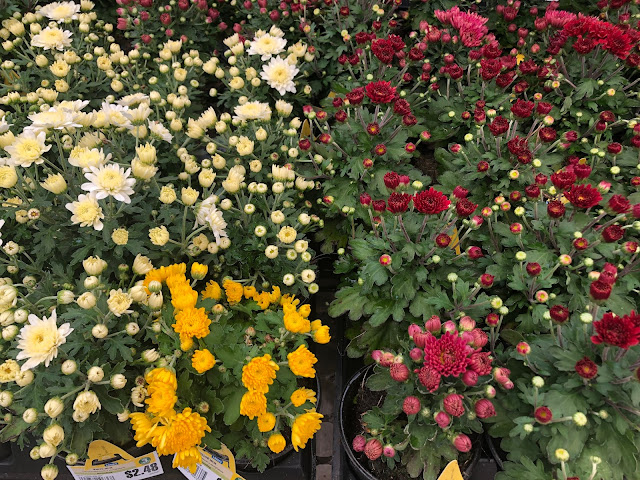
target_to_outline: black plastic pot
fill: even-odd
[[[344,428],[345,411],[345,407],[353,401],[359,389],[363,386],[366,379],[373,371],[373,365],[367,365],[355,373],[347,383],[342,395],[339,407],[339,418],[341,439],[342,445],[354,475],[359,480],[384,480],[373,475],[365,468],[361,464],[356,458],[351,447],[351,443],[348,438]],[[472,460],[462,473],[465,480],[471,480],[474,468],[480,458],[482,450],[478,444],[478,448],[475,448]]]

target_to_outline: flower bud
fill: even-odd
[[[87,376],[89,380],[90,381],[94,383],[102,381],[104,377],[104,372],[102,368],[98,366],[94,366],[89,369]]]
[[[38,415],[37,409],[33,408],[29,408],[23,412],[23,416],[22,417],[25,422],[29,424],[35,423],[37,419]]]
[[[55,418],[59,416],[63,412],[64,408],[64,403],[59,397],[55,397],[48,400],[44,406],[44,410],[50,418]]]
[[[116,374],[111,377],[110,382],[111,386],[115,389],[122,389],[126,385],[127,381],[126,377],[122,374]]]
[[[71,360],[67,360],[61,365],[61,370],[63,374],[68,375],[73,374],[77,369],[77,365],[75,361]]]

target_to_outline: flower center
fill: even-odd
[[[20,143],[17,149],[20,156],[27,159],[31,160],[35,160],[40,156],[41,152],[40,146],[38,142],[34,140],[25,140]]]
[[[124,180],[122,175],[119,171],[112,169],[107,170],[103,170],[99,175],[97,180],[100,186],[106,190],[110,191],[114,191],[119,190],[122,186]]]

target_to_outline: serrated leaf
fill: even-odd
[[[374,391],[383,391],[387,390],[395,385],[396,383],[391,377],[389,372],[390,371],[386,369],[373,374],[366,381],[366,385],[369,390]]]
[[[241,389],[237,389],[237,390],[223,400],[224,405],[225,409],[225,413],[223,419],[225,425],[231,425],[237,421],[240,415],[240,403],[243,396],[245,392]]]

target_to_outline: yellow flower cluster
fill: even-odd
[[[234,305],[240,302],[243,298],[244,290],[241,284],[228,279],[223,282],[223,287],[225,291],[226,299],[230,305]]]
[[[284,316],[284,325],[287,330],[293,333],[307,334],[311,333],[315,341],[321,344],[327,344],[330,340],[329,327],[322,324],[320,320],[309,321],[308,316],[310,315],[311,309],[308,304],[303,305],[298,308],[300,301],[293,296],[286,295],[281,298],[281,304],[283,308]]]
[[[246,299],[252,299],[257,302],[261,309],[266,310],[269,306],[273,304],[277,304],[280,300],[281,296],[281,292],[279,286],[274,286],[271,292],[264,291],[260,293],[256,291],[255,287],[244,287],[244,295]]]
[[[173,276],[180,275],[185,275],[186,271],[186,266],[183,262],[179,264],[175,264],[164,267],[164,266],[157,269],[152,270],[147,273],[144,280],[143,285],[148,289],[149,285],[152,281],[156,281],[162,283],[166,282],[168,278]],[[149,294],[152,292],[148,291],[146,292]]]
[[[139,447],[149,443],[156,448],[160,455],[176,455],[172,466],[188,468],[193,474],[201,460],[201,456],[197,448],[206,432],[211,430],[203,417],[187,408],[179,413],[175,411],[177,380],[174,372],[165,368],[155,368],[144,377],[148,384],[147,390],[150,396],[144,401],[148,404],[146,413],[139,412],[130,414],[130,418],[135,434],[134,438]]]

